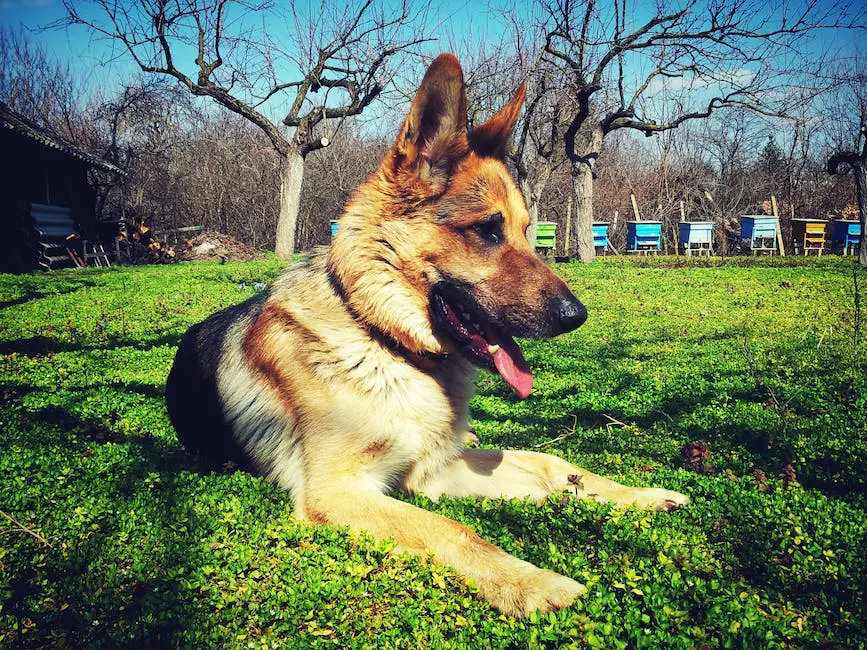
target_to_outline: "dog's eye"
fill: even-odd
[[[503,218],[501,213],[496,213],[486,218],[483,221],[472,224],[471,229],[478,234],[481,238],[490,243],[499,243],[504,240],[503,229]]]

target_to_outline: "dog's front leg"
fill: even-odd
[[[585,590],[584,586],[571,579],[516,558],[483,539],[470,529],[452,520],[389,497],[357,483],[347,482],[309,487],[300,501],[303,511],[295,514],[316,523],[327,523],[366,531],[378,539],[395,539],[400,551],[418,555],[431,554],[435,562],[451,567],[464,576],[473,580],[478,587],[480,596],[504,613],[523,618],[535,610],[543,612],[568,606]]]
[[[541,500],[552,494],[568,489],[578,497],[627,505],[631,504],[655,510],[669,510],[689,503],[689,498],[682,494],[659,488],[639,488],[626,486],[583,469],[555,456],[536,452],[513,450],[465,449],[457,459],[435,475],[418,477],[409,476],[405,487],[408,491],[421,493],[435,499],[442,495],[458,497],[471,496],[483,496],[491,498],[523,498]]]

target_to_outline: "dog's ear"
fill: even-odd
[[[395,144],[395,148],[401,165],[414,170],[423,180],[435,180],[431,177],[447,177],[455,161],[467,153],[466,126],[466,100],[462,69],[456,57],[448,52],[438,56],[429,67],[413,100],[411,108]]]
[[[473,129],[469,134],[470,145],[477,154],[484,156],[492,156],[504,159],[506,154],[506,147],[516,124],[526,95],[526,82],[520,85],[512,99],[499,111],[485,123]]]

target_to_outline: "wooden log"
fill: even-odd
[[[634,194],[630,194],[630,197],[636,221],[640,221],[641,219],[639,210],[637,202]]]
[[[778,211],[777,202],[775,195],[771,195],[771,202],[772,212],[773,216],[777,217],[777,235],[778,245],[780,252],[780,254],[783,258],[786,255],[782,236],[782,232],[781,223],[779,219],[779,215]]]

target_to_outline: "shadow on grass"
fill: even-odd
[[[6,578],[19,605],[3,609],[35,624],[22,638],[22,647],[174,647],[184,630],[202,624],[200,612],[189,599],[189,590],[178,589],[178,581],[194,576],[209,559],[201,541],[213,531],[212,519],[199,513],[199,486],[189,473],[204,475],[212,470],[176,445],[151,436],[128,436],[95,420],[84,419],[56,406],[34,411],[5,407],[4,422],[14,422],[19,435],[7,430],[3,437],[26,447],[38,461],[37,475],[30,478],[40,484],[38,490],[28,489],[26,495],[5,493],[3,509],[29,520],[36,518],[44,529],[57,531],[47,536],[52,548],[26,536],[5,556]],[[76,488],[67,488],[65,481],[52,478],[72,475]],[[96,449],[104,444],[105,455]]]
[[[82,288],[97,287],[99,283],[87,278],[76,278],[68,277],[60,278],[38,275],[40,276],[15,276],[12,281],[4,282],[0,285],[21,285],[25,287],[23,293],[18,298],[0,301],[0,310],[6,308],[25,304],[31,301],[47,297],[52,297],[72,293]],[[40,291],[39,286],[44,284],[52,288],[51,292]],[[9,286],[5,286],[4,291],[8,290]]]
[[[15,353],[30,356],[39,356],[63,352],[97,351],[102,350],[108,351],[125,348],[148,349],[166,345],[175,346],[179,344],[182,334],[170,333],[160,335],[117,338],[112,338],[105,342],[92,342],[84,343],[65,341],[55,338],[40,335],[0,342],[0,354],[10,354]]]
[[[646,376],[630,371],[629,363],[643,347],[650,348],[665,341],[657,340],[634,341],[622,336],[580,354],[566,352],[557,357],[556,373],[586,379],[588,368],[584,359],[594,359],[590,373],[604,376],[602,394],[610,399],[574,399],[578,389],[568,385],[546,394],[530,397],[526,406],[516,413],[511,409],[477,404],[471,409],[472,420],[489,424],[517,423],[529,430],[526,434],[505,433],[500,439],[501,445],[518,446],[537,441],[542,433],[552,439],[575,426],[586,431],[600,430],[599,435],[571,436],[567,445],[580,454],[599,455],[603,454],[642,455],[669,466],[679,466],[679,459],[669,445],[636,445],[633,434],[618,432],[619,422],[684,443],[695,439],[709,443],[712,452],[732,453],[739,458],[737,470],[763,469],[773,475],[805,453],[801,448],[808,439],[812,456],[798,466],[798,478],[805,487],[814,487],[839,497],[842,492],[864,493],[867,489],[864,463],[859,460],[860,447],[854,445],[849,454],[841,455],[832,441],[824,439],[822,431],[838,436],[839,423],[830,419],[809,399],[788,401],[767,387],[768,377],[757,376],[745,360],[724,368],[704,368],[700,360],[690,372],[691,385],[681,393],[657,386],[645,386]],[[838,410],[837,416],[850,419],[849,427],[856,429],[866,421],[850,408],[835,403],[836,397],[849,393],[848,402],[858,399],[857,389],[845,380],[838,369],[826,364],[786,375],[787,392],[796,397],[804,387],[820,386],[827,397],[822,404]],[[515,399],[508,388],[500,384],[479,393],[483,397],[496,397],[509,401]],[[703,338],[702,343],[731,341],[736,335],[726,332]],[[627,408],[628,401],[637,402],[642,409]],[[797,351],[785,351],[797,358]],[[604,368],[617,368],[613,373]]]
[[[66,386],[63,391],[71,393],[84,393],[102,387],[114,389],[119,392],[126,393],[132,392],[152,399],[163,399],[165,395],[165,384],[151,384],[132,381],[128,382],[108,381],[100,382],[97,378],[90,385],[71,388]],[[0,395],[5,403],[16,403],[29,394],[44,391],[42,387],[15,382],[6,382],[0,381]],[[47,409],[55,412],[55,416],[67,421],[71,416],[63,409]],[[62,424],[61,420],[51,420],[52,415],[48,414],[45,420],[48,423]]]

